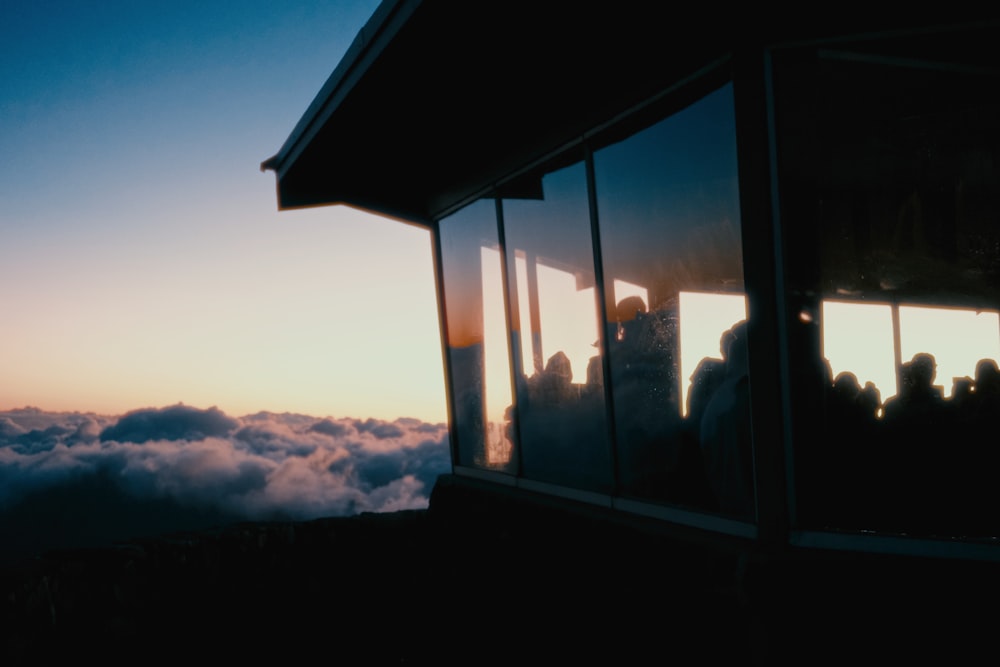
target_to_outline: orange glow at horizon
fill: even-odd
[[[182,271],[175,256],[155,257],[153,248],[141,271],[133,258],[108,259],[100,277],[83,271],[62,277],[40,276],[45,294],[29,302],[23,286],[36,277],[30,268],[21,272],[21,281],[0,284],[0,297],[12,326],[0,327],[0,409],[34,406],[47,411],[91,412],[112,416],[138,409],[183,404],[200,408],[216,407],[234,417],[263,411],[389,419],[413,417],[437,424],[447,419],[430,231],[344,207],[331,207],[263,215],[265,222],[247,222],[247,236],[227,242],[236,248],[221,257],[202,247],[186,253]],[[119,276],[112,284],[105,275]]]

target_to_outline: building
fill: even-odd
[[[453,474],[439,482],[656,525],[679,536],[723,543],[757,554],[865,554],[979,564],[1000,562],[999,373],[1000,318],[1000,21],[935,13],[753,16],[706,6],[691,8],[683,20],[669,19],[650,4],[618,4],[598,11],[565,4],[386,0],[371,18],[280,150],[261,167],[276,172],[279,208],[346,204],[426,227],[433,234],[450,416]]]

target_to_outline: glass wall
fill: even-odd
[[[996,434],[1000,340],[1000,118],[996,56],[988,51],[998,35],[994,34],[900,35],[890,40],[824,45],[824,49],[781,52],[774,57],[780,205],[787,268],[797,514],[799,526],[857,529],[930,536],[990,537],[998,535],[1000,490],[996,477],[1000,454]]]
[[[512,398],[508,338],[504,307],[502,269],[495,201],[482,200],[439,222],[447,350],[452,406],[454,462],[458,465],[491,469],[512,473],[517,471],[510,420]]]
[[[512,310],[516,312],[515,347],[522,360],[515,372],[522,472],[527,478],[588,490],[611,493],[613,477],[610,444],[599,352],[601,341],[595,284],[594,255],[584,162],[541,174],[541,199],[503,199],[503,219]]]
[[[783,345],[763,352],[780,364],[781,437],[787,449],[791,528],[993,541],[1000,536],[1000,445],[996,442],[1000,399],[1000,101],[996,86],[1000,69],[988,48],[999,35],[995,27],[947,35],[899,33],[885,39],[775,50],[771,56],[776,177],[776,291],[745,289],[743,248],[760,249],[742,237],[734,91],[728,82],[684,103],[664,98],[586,139],[588,143],[506,183],[499,200],[480,201],[439,223],[456,464],[499,471],[530,480],[749,521],[756,520],[754,456],[746,332],[751,311],[746,294],[785,301],[763,304],[786,321],[766,323]],[[754,405],[771,408],[758,390]]]
[[[594,161],[608,328],[607,336],[621,494],[639,498],[677,503],[752,519],[754,502],[747,371],[744,333],[747,314],[744,292],[733,90],[729,84],[625,140],[595,151]],[[735,337],[739,350],[729,348]]]
[[[494,200],[481,201],[439,222],[457,465],[498,470],[560,486],[691,508],[746,520],[755,518],[747,366],[746,322],[733,91],[726,83],[680,109],[650,110],[600,135],[592,155],[594,191],[589,192],[586,156],[563,155],[504,186],[498,226]],[[601,248],[593,247],[596,222]]]

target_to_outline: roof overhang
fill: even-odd
[[[655,3],[601,5],[599,10],[574,3],[533,3],[513,1],[493,4],[455,0],[385,0],[371,17],[278,153],[261,164],[261,169],[276,171],[279,209],[287,209],[340,203],[425,225],[498,185],[519,168],[570,143],[634,105],[749,44],[868,30],[884,30],[895,25],[868,15],[860,25],[856,17],[809,14],[810,18],[756,16],[712,6],[685,5],[682,19]]]

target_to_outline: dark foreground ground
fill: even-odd
[[[4,569],[0,581],[0,665],[101,661],[99,665],[181,662],[198,664],[305,660],[327,664],[497,663],[537,656],[543,664],[572,662],[625,664],[714,663],[720,659],[767,664],[837,660],[876,662],[942,657],[952,662],[994,651],[1000,634],[1000,586],[994,566],[947,567],[935,562],[887,560],[860,564],[846,557],[823,562],[765,561],[680,543],[646,531],[529,507],[499,509],[478,499],[443,486],[427,510],[292,522],[235,524],[214,529],[122,543],[98,549],[51,552]]]

